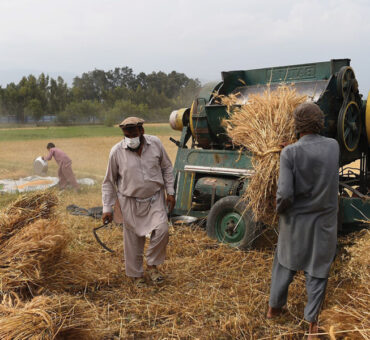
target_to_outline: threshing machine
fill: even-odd
[[[172,112],[170,116],[170,124],[173,129],[182,131],[180,141],[171,140],[179,147],[174,167],[176,198],[175,215],[184,215],[202,218],[207,217],[207,232],[209,236],[243,249],[250,247],[255,237],[255,232],[258,228],[248,212],[243,214],[244,208],[239,199],[248,184],[248,177],[253,175],[251,158],[247,151],[234,147],[222,126],[221,121],[229,116],[226,107],[217,103],[217,95],[228,95],[240,92],[240,104],[247,102],[249,94],[262,93],[268,85],[272,90],[282,83],[293,83],[297,91],[319,105],[325,114],[325,128],[322,135],[333,138],[339,142],[341,152],[340,185],[338,189],[340,200],[338,223],[339,230],[353,226],[370,217],[370,202],[364,199],[370,185],[369,177],[370,113],[370,100],[364,101],[358,89],[358,84],[349,59],[337,59],[332,61],[260,69],[222,72],[222,80],[209,93],[202,93],[193,102],[190,108],[184,108]]]

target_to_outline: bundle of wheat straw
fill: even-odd
[[[45,340],[58,339],[101,339],[98,333],[100,322],[95,309],[88,302],[66,294],[47,297],[49,296],[38,296],[26,303],[10,298],[5,299],[0,306],[0,339],[22,340],[27,339],[41,339]]]
[[[0,291],[3,292],[37,285],[44,276],[49,274],[49,268],[59,261],[62,253],[69,242],[70,238],[65,226],[55,219],[51,220],[40,219],[24,227],[2,244],[0,251],[0,261],[1,265],[0,272]]]
[[[0,292],[19,291],[23,288],[28,288],[21,293],[40,293],[45,291],[62,292],[71,292],[82,291],[87,288],[95,288],[108,283],[118,272],[122,272],[119,261],[113,261],[108,257],[100,256],[101,251],[82,249],[71,249],[71,242],[74,235],[58,218],[54,213],[52,208],[57,205],[57,196],[51,192],[44,192],[33,194],[24,194],[1,213],[3,218],[1,226],[3,234],[0,252]],[[92,236],[91,230],[86,230],[87,235]],[[111,271],[104,271],[106,267],[111,267]]]
[[[52,216],[53,212],[53,208],[58,204],[58,196],[52,191],[44,191],[30,194],[28,193],[21,196],[13,203],[3,211],[0,214],[0,244],[11,237],[26,225],[40,218],[46,219]]]
[[[248,208],[252,210],[255,220],[271,225],[276,223],[275,203],[279,165],[279,160],[282,144],[296,141],[292,112],[300,104],[306,101],[307,97],[297,93],[293,86],[282,85],[273,91],[268,87],[263,94],[253,94],[248,97],[248,101],[240,106],[234,106],[240,102],[239,95],[231,95],[227,97],[221,97],[221,102],[228,107],[230,118],[224,121],[227,133],[235,145],[245,148],[252,154],[252,164],[256,172],[250,180],[243,198],[247,203]]]

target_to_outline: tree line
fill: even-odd
[[[7,116],[14,116],[17,122],[22,123],[32,120],[37,122],[47,115],[55,116],[58,123],[69,124],[84,122],[103,123],[110,126],[119,122],[123,116],[138,115],[149,121],[166,121],[171,111],[177,108],[189,106],[200,89],[200,83],[198,79],[189,78],[185,74],[174,71],[167,74],[163,72],[153,72],[149,74],[142,72],[136,75],[130,67],[123,67],[107,71],[95,69],[74,78],[71,88],[66,83],[61,76],[54,79],[43,73],[37,77],[30,75],[21,79],[18,84],[12,83],[3,88],[0,85],[0,115]]]

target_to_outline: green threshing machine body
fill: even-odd
[[[370,218],[370,204],[363,200],[363,195],[367,193],[370,185],[369,176],[370,105],[359,94],[357,81],[349,59],[338,59],[324,62],[240,71],[222,72],[222,80],[210,91],[202,93],[193,102],[191,107],[173,111],[170,116],[170,125],[176,130],[182,130],[180,141],[171,140],[179,146],[174,167],[176,198],[175,215],[184,215],[202,218],[207,217],[207,232],[212,237],[240,248],[249,248],[255,237],[256,224],[248,213],[242,214],[245,208],[239,199],[248,184],[248,178],[254,174],[250,156],[247,151],[234,147],[222,125],[222,120],[229,116],[226,107],[217,103],[217,96],[239,93],[239,105],[246,103],[250,94],[262,93],[268,86],[272,90],[282,83],[293,84],[298,93],[307,95],[307,99],[319,104],[325,115],[325,128],[322,135],[336,139],[340,145],[341,153],[340,186],[338,190],[340,201],[338,224],[340,229],[357,226],[359,220]]]

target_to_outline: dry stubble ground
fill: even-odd
[[[162,269],[166,275],[166,283],[161,287],[150,285],[143,289],[137,289],[128,281],[123,272],[124,260],[122,254],[122,231],[117,227],[101,234],[102,239],[117,252],[113,255],[104,252],[96,243],[91,232],[93,227],[100,225],[100,221],[87,218],[68,215],[65,209],[68,204],[74,204],[87,208],[101,205],[100,183],[105,171],[109,150],[121,137],[113,137],[57,139],[54,143],[67,152],[73,160],[73,167],[78,177],[94,177],[99,184],[90,188],[83,188],[82,193],[63,192],[58,210],[62,221],[73,230],[74,238],[71,247],[93,251],[109,261],[112,265],[101,269],[104,273],[112,271],[110,283],[95,290],[90,288],[83,293],[85,298],[95,306],[105,326],[100,331],[108,340],[116,336],[122,339],[263,339],[301,339],[307,326],[302,319],[305,299],[303,275],[299,275],[291,287],[288,308],[289,314],[276,322],[265,320],[273,251],[271,247],[258,249],[248,252],[237,251],[228,247],[219,245],[207,238],[203,230],[179,227],[172,232],[168,249],[168,258]],[[15,178],[32,174],[32,160],[43,152],[48,139],[27,141],[0,142],[0,178]],[[335,305],[339,295],[348,290],[351,283],[340,276],[340,265],[341,257],[338,257],[329,281],[328,294],[325,308]],[[176,148],[168,139],[169,135],[160,135],[172,160],[175,158]],[[51,161],[49,175],[56,175],[56,165]],[[13,199],[13,195],[7,197],[0,197],[2,204]],[[356,334],[350,332],[348,340]]]

